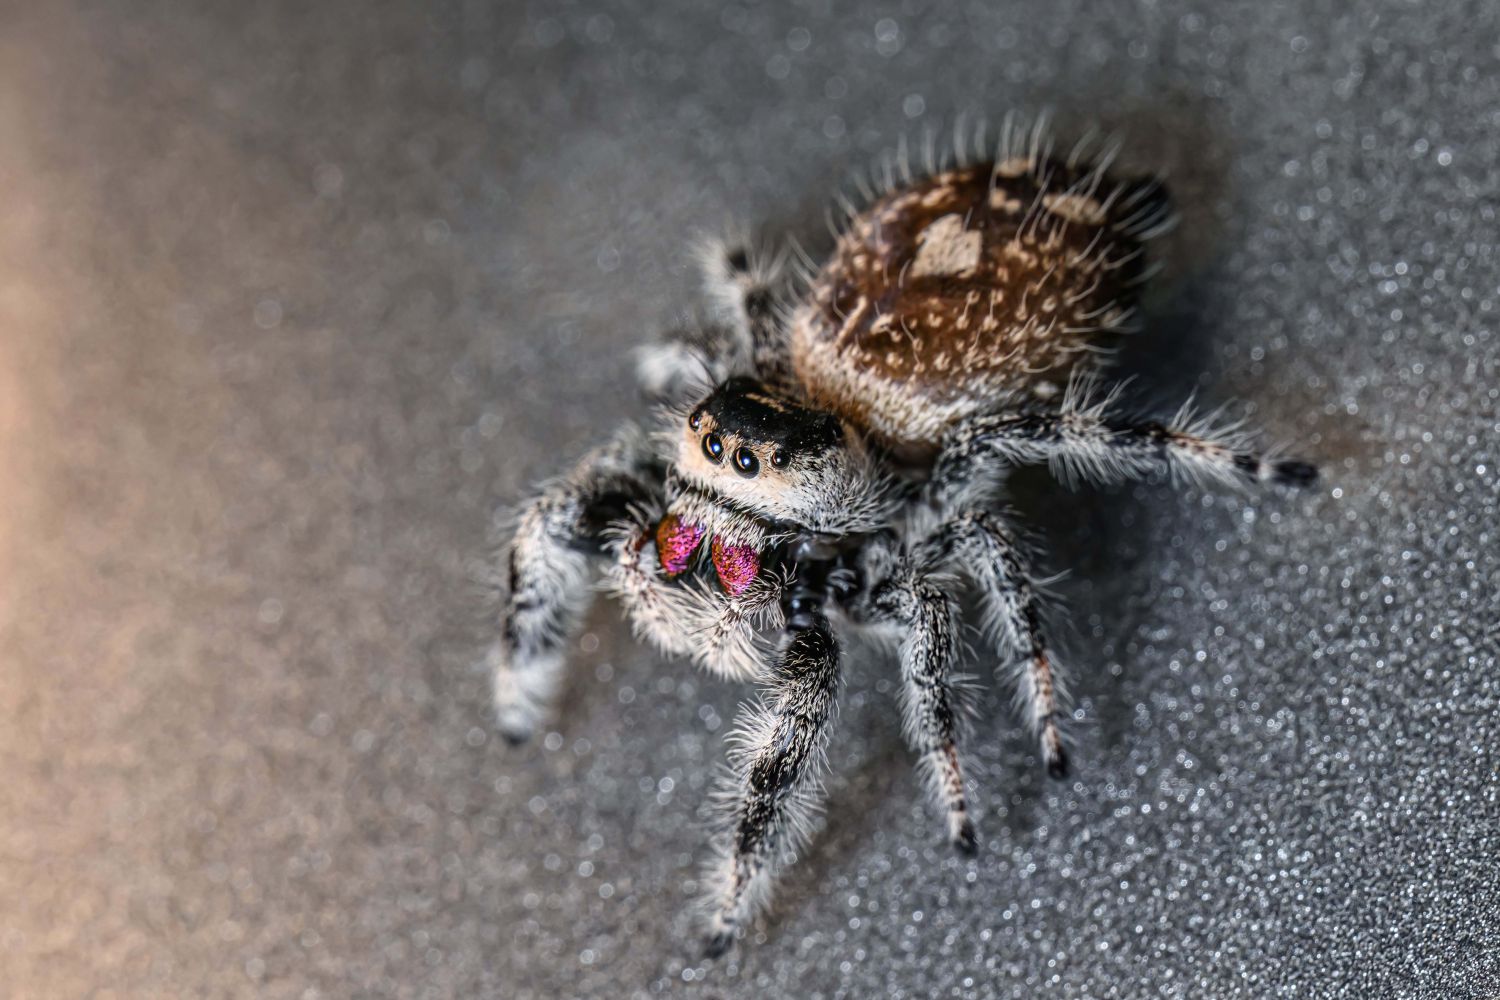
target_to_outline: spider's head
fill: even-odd
[[[740,377],[724,382],[690,410],[683,423],[677,449],[676,470],[694,482],[766,517],[816,527],[827,517],[827,508],[846,492],[852,469],[858,462],[841,421],[831,413],[808,408],[767,389],[754,379]]]

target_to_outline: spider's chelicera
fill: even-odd
[[[500,728],[515,742],[527,738],[547,714],[559,688],[564,648],[585,602],[595,561],[641,637],[720,676],[764,685],[731,739],[732,777],[721,791],[724,821],[708,883],[709,951],[722,951],[766,901],[774,871],[806,836],[841,671],[839,630],[859,627],[889,642],[899,659],[904,730],[955,848],[971,853],[976,844],[959,751],[961,713],[954,684],[959,583],[976,589],[994,658],[1015,669],[1020,702],[1049,774],[1066,774],[1063,677],[1046,639],[1029,562],[996,499],[1009,469],[1043,461],[1067,478],[1108,481],[1162,467],[1205,481],[1306,485],[1317,475],[1308,463],[1267,459],[1241,433],[1183,410],[1165,422],[1126,420],[1114,413],[1117,393],[1096,391],[1103,346],[1130,326],[1145,269],[1143,243],[1168,223],[1170,204],[1158,181],[1112,179],[1106,159],[1053,158],[1038,129],[1006,129],[992,160],[954,164],[888,183],[850,216],[825,264],[797,275],[784,253],[765,260],[736,245],[715,244],[702,255],[714,319],[644,350],[637,368],[649,393],[672,404],[658,434],[628,428],[547,486],[522,510],[509,551],[503,628],[489,655]]]

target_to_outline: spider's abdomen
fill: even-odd
[[[1025,396],[1055,394],[1079,358],[1128,323],[1143,266],[1141,240],[1163,222],[1168,209],[1164,192],[1154,181],[1118,184],[1094,169],[1048,160],[1015,159],[953,169],[889,192],[851,221],[792,321],[791,343],[794,372],[813,401],[865,428],[886,445],[908,452],[929,451],[953,422]]]

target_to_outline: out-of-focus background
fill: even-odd
[[[1495,996],[1500,993],[1500,804],[1497,313],[1500,302],[1500,14],[1494,4],[878,3],[57,3],[0,11],[0,993],[7,997],[612,997],[681,992],[713,997]],[[640,649],[610,606],[596,607],[576,643],[562,718],[532,747],[510,750],[491,730],[487,678],[473,666],[490,631],[480,578],[494,512],[641,408],[626,352],[693,306],[684,241],[737,219],[823,247],[830,192],[905,136],[1013,110],[1052,109],[1066,138],[1095,122],[1124,134],[1130,170],[1166,170],[1183,212],[1141,334],[1122,358],[1139,398],[1222,401],[1327,470],[1315,492],[1226,495],[1157,482],[1071,493],[1030,472],[1015,488],[1068,615],[1078,717],[1075,777],[1049,783],[983,658],[981,714],[969,748],[982,851],[969,861],[943,847],[901,745],[889,664],[855,660],[838,721],[825,829],[786,880],[773,916],[724,961],[704,963],[689,909],[704,852],[698,813],[742,691]]]

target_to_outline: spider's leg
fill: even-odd
[[[743,336],[737,329],[705,319],[700,322],[671,331],[652,343],[642,346],[634,352],[637,379],[645,395],[652,400],[679,405],[699,398],[715,385],[750,366],[750,354]]]
[[[822,796],[820,780],[830,718],[840,679],[839,644],[817,603],[795,607],[790,620],[790,636],[772,672],[770,683],[755,703],[745,706],[733,738],[731,778],[721,793],[729,816],[727,835],[718,840],[718,857],[710,875],[708,955],[718,955],[728,948],[737,934],[767,901],[777,867],[806,840],[808,820]]]
[[[629,428],[610,443],[588,454],[567,474],[544,485],[538,494],[520,510],[506,556],[506,584],[500,634],[487,652],[485,663],[492,673],[498,726],[506,737],[517,744],[529,738],[554,701],[561,684],[565,642],[587,602],[590,556],[598,551],[608,524],[623,514],[628,505],[648,500],[656,491],[647,445],[636,429]]]
[[[971,509],[942,524],[920,547],[921,558],[930,565],[950,565],[959,568],[979,586],[988,631],[1003,652],[1016,649],[1025,657],[1018,678],[1018,700],[1030,729],[1039,741],[1044,761],[1051,777],[1065,777],[1068,769],[1066,750],[1059,727],[1060,709],[1064,694],[1062,672],[1047,648],[1041,624],[1040,604],[1019,542],[996,515]]]
[[[957,745],[960,725],[960,711],[952,674],[957,642],[953,602],[940,580],[914,559],[900,557],[882,575],[872,581],[861,611],[873,621],[898,626],[901,636],[899,648],[902,685],[903,731],[909,744],[918,756],[932,799],[944,812],[949,842],[963,853],[973,853],[976,847],[975,831],[969,812]]]
[[[741,349],[761,378],[773,381],[788,374],[788,353],[782,311],[787,255],[785,248],[768,253],[745,239],[706,241],[699,246],[698,258],[707,296],[712,304],[740,336]]]
[[[711,387],[735,375],[754,375],[771,382],[789,380],[790,370],[784,325],[786,251],[764,253],[743,239],[701,241],[695,254],[712,314],[684,328],[673,331],[636,351],[636,373],[643,390],[652,398],[678,404],[700,397]]]
[[[1049,413],[1022,412],[985,415],[960,423],[948,434],[934,472],[933,484],[939,498],[951,506],[962,501],[968,490],[989,474],[986,459],[998,458],[1007,465],[1046,461],[1066,477],[1108,482],[1164,467],[1175,475],[1228,484],[1266,482],[1296,486],[1307,486],[1317,479],[1316,467],[1304,461],[1276,459],[1252,448],[1248,435],[1235,425],[1223,425],[1212,416],[1198,416],[1186,405],[1168,422],[1114,420],[1105,415],[1113,396],[1090,402],[1087,387],[1071,389],[1060,411]]]

